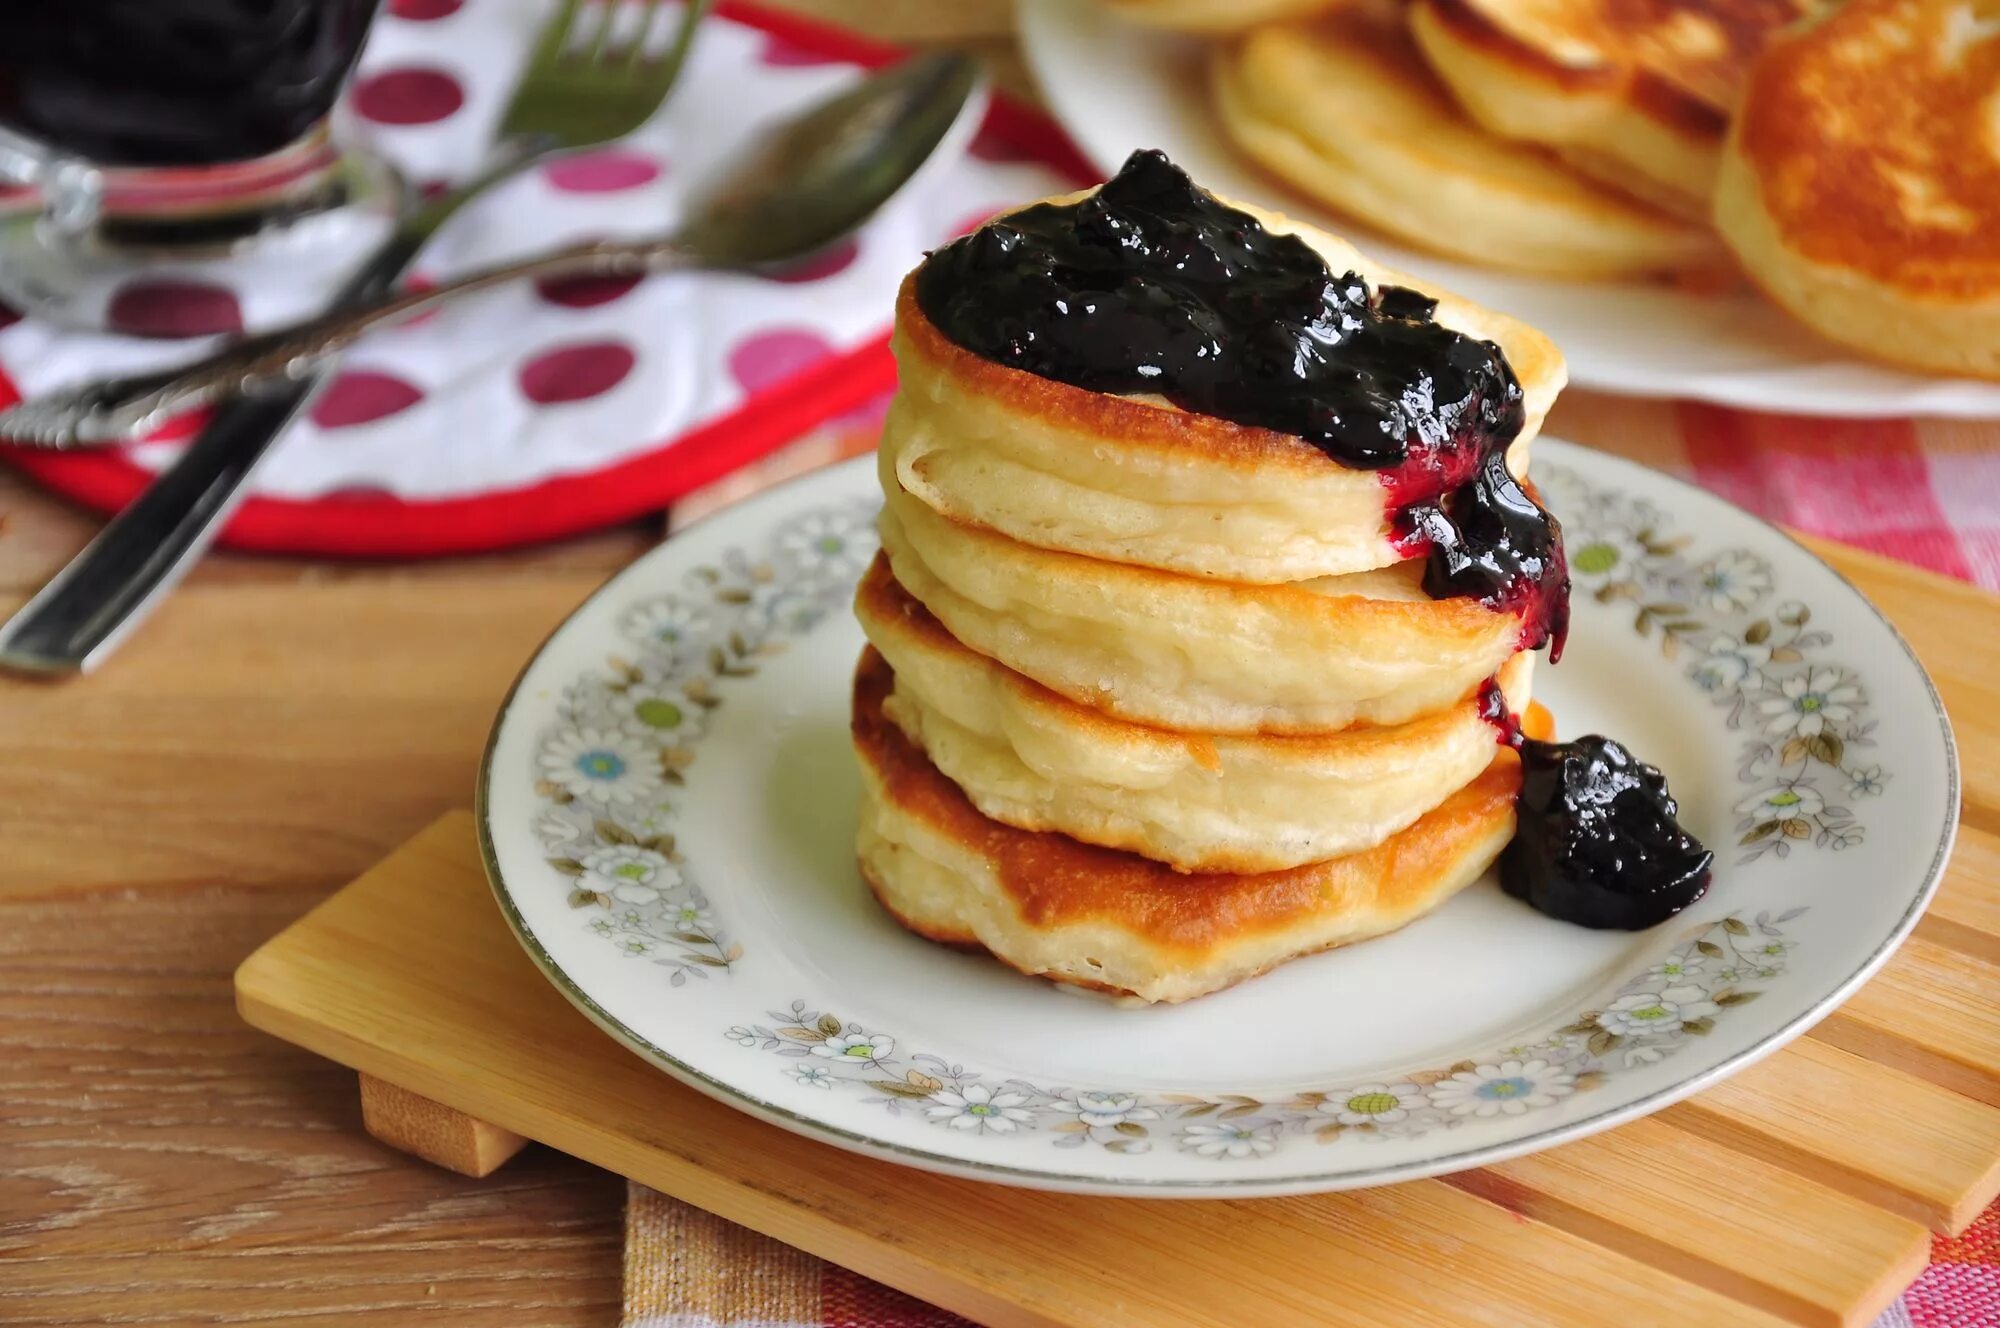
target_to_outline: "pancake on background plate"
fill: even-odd
[[[1015,968],[1046,979],[1154,1002],[1176,1002],[1211,993],[1297,957],[1393,931],[1436,907],[1483,874],[1513,834],[1520,765],[1511,752],[1497,752],[1484,771],[1417,822],[1366,851],[1284,871],[1258,874],[1185,874],[1136,854],[1090,845],[1064,835],[1017,830],[986,817],[881,710],[895,683],[890,669],[871,648],[860,662],[855,687],[853,734],[864,783],[857,851],[861,873],[883,906],[908,929],[942,944],[983,948]]]
[[[1427,60],[1475,121],[1503,137],[1547,146],[1582,172],[1692,219],[1706,221],[1729,114],[1739,97],[1750,67],[1773,33],[1818,7],[1816,0],[1415,0],[1410,9],[1411,29]]]
[[[1851,0],[1844,7],[1775,41],[1756,67],[1726,148],[1715,203],[1716,224],[1751,278],[1784,308],[1825,336],[1877,359],[1921,370],[2000,378],[2000,7],[1966,0]]]
[[[1398,13],[1371,9],[1339,13],[1315,21],[1266,25],[1212,54],[1211,84],[1222,127],[1246,154],[1304,193],[1390,235],[1439,253],[1499,268],[1576,278],[1606,278],[1714,271],[1727,262],[1711,232],[1586,178],[1536,148],[1502,139],[1470,120],[1423,60]]]

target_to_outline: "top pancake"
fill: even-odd
[[[1741,111],[1736,148],[1759,182],[1762,205],[1788,247],[1809,260],[1846,269],[1903,290],[1966,303],[2000,297],[2000,9],[1959,0],[1856,0],[1828,17],[1774,44],[1758,67]]]
[[[1500,134],[1553,147],[1583,171],[1688,215],[1704,215],[1729,114],[1753,63],[1774,32],[1819,7],[1816,0],[1419,0],[1410,13],[1414,33],[1432,64],[1475,119]]]
[[[903,489],[943,516],[1043,548],[1193,575],[1271,584],[1390,566],[1402,556],[1392,544],[1386,493],[1377,472],[1349,470],[1300,437],[1179,409],[1158,399],[1117,396],[1069,385],[984,359],[950,341],[925,317],[915,298],[914,278],[906,280],[897,304],[895,347],[902,380],[881,444]],[[1498,344],[1522,387],[1526,422],[1509,458],[1517,472],[1526,470],[1527,446],[1567,378],[1562,355],[1547,338],[1527,325],[1368,259],[1343,239],[1231,200],[1273,232],[1297,235],[1324,257],[1333,273],[1356,272],[1372,287],[1404,285],[1438,298],[1437,322],[1470,336]]]

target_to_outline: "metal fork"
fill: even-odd
[[[330,364],[295,379],[225,400],[182,455],[0,629],[0,666],[47,676],[73,674],[98,664],[198,559],[242,496],[245,482],[289,423],[306,408],[330,375]],[[662,104],[686,61],[697,25],[714,0],[686,0],[671,46],[661,53],[647,49],[663,0],[567,0],[542,30],[500,123],[500,139],[486,167],[465,183],[411,210],[336,297],[334,307],[375,297],[390,289],[437,229],[469,201],[553,154],[604,144],[637,130]],[[105,393],[135,391],[131,379],[99,385]],[[636,27],[619,22],[636,11]]]

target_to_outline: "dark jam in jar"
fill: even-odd
[[[1298,436],[1346,467],[1381,472],[1399,541],[1408,554],[1426,556],[1425,590],[1435,596],[1472,596],[1521,618],[1523,649],[1547,643],[1558,657],[1567,621],[1568,577],[1557,524],[1507,472],[1504,453],[1524,424],[1523,392],[1499,348],[1436,323],[1435,300],[1396,286],[1372,291],[1356,273],[1335,274],[1304,240],[1267,231],[1254,217],[1218,202],[1157,151],[1141,151],[1092,196],[1071,204],[1041,204],[1003,217],[931,255],[916,276],[916,296],[924,315],[950,340],[985,359],[1087,389],[1115,394],[1156,394],[1187,410]]]
[[[193,166],[255,159],[289,145],[325,118],[361,47],[377,0],[16,0],[5,7],[5,40],[0,42],[0,124],[103,166]]]
[[[1594,735],[1559,744],[1515,737],[1523,771],[1516,834],[1499,859],[1502,888],[1551,917],[1593,928],[1640,930],[1670,918],[1700,898],[1710,883],[1713,854],[1675,820],[1679,810],[1659,769],[1641,762],[1615,740]]]

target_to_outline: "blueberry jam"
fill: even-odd
[[[1299,436],[1345,467],[1379,471],[1402,548],[1427,557],[1425,588],[1432,596],[1470,596],[1521,617],[1523,649],[1549,642],[1558,655],[1567,618],[1568,579],[1557,524],[1505,473],[1504,454],[1525,423],[1521,388],[1499,348],[1436,323],[1434,299],[1400,287],[1371,290],[1356,273],[1338,275],[1300,238],[1269,233],[1255,218],[1217,202],[1157,151],[1141,151],[1093,196],[1073,204],[1041,204],[999,219],[932,254],[917,274],[915,295],[925,315],[948,339],[988,360],[1098,392],[1156,394],[1187,410]]]
[[[1618,742],[1595,734],[1559,744],[1523,738],[1516,732],[1512,742],[1519,750],[1523,777],[1516,834],[1499,859],[1502,888],[1551,917],[1592,928],[1638,930],[1657,925],[1699,899],[1709,886],[1713,854],[1677,823],[1678,807],[1660,770],[1638,760]]]

